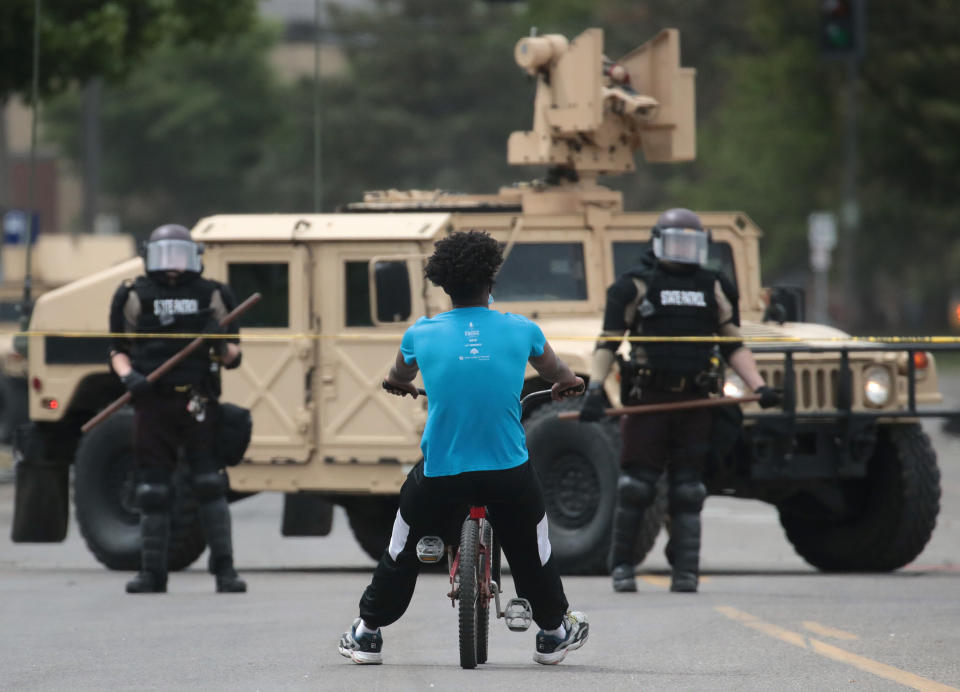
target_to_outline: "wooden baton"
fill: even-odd
[[[605,409],[605,416],[616,417],[629,414],[642,414],[703,408],[734,405],[759,401],[761,397],[757,394],[741,397],[727,397],[700,399],[686,401],[652,404]],[[570,420],[579,419],[580,411],[568,411],[557,414],[557,419]]]
[[[197,337],[183,348],[146,376],[147,381],[154,382],[174,368],[205,342],[205,338]],[[128,403],[131,399],[130,391],[124,394],[98,413],[81,427],[82,433],[86,433]],[[259,301],[262,296],[257,292],[250,296],[239,305],[219,320],[220,326],[226,326]]]

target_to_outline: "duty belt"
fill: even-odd
[[[190,384],[182,384],[178,385],[167,383],[154,383],[153,389],[156,393],[163,394],[190,394],[194,389],[196,385]]]
[[[645,388],[656,391],[679,393],[695,393],[712,391],[712,376],[709,372],[687,373],[681,373],[662,371],[640,370],[638,374],[641,388]]]

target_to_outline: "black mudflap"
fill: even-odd
[[[35,434],[32,425],[20,425],[14,435],[15,489],[14,513],[11,530],[11,540],[16,543],[62,542],[66,538],[69,515],[69,465],[45,460],[43,441]]]

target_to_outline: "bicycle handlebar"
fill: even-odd
[[[531,404],[552,399],[552,389],[545,389],[532,392],[523,397],[520,402],[521,406],[521,410],[525,410]],[[560,393],[565,393],[569,392],[579,394],[585,390],[585,386],[581,385],[580,386],[569,388]],[[427,396],[426,390],[422,388],[417,388],[419,396]],[[386,381],[382,385],[386,389]]]

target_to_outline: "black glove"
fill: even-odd
[[[587,390],[581,410],[579,420],[582,422],[593,422],[601,420],[605,415],[605,410],[607,406],[603,388],[598,386],[591,386]]]
[[[770,387],[766,385],[762,385],[755,390],[755,394],[759,395],[760,399],[758,403],[761,408],[765,409],[781,405],[783,398],[781,390]]]
[[[136,401],[144,395],[152,391],[152,383],[148,381],[144,375],[135,370],[131,370],[126,376],[120,378],[123,385],[131,395],[131,400]]]
[[[242,361],[242,351],[238,351],[236,358],[228,363],[224,363],[223,367],[228,370],[231,370],[239,367]]]

